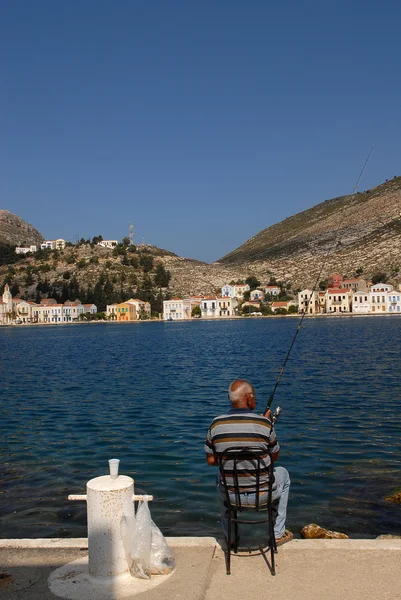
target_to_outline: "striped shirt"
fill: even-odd
[[[210,426],[205,443],[205,452],[209,455],[213,454],[218,455],[230,447],[243,448],[250,448],[260,451],[266,450],[262,458],[260,473],[260,489],[267,488],[269,466],[271,461],[270,454],[278,452],[280,448],[276,438],[274,428],[270,420],[263,416],[254,413],[249,409],[231,409],[228,413],[215,418]],[[242,461],[238,476],[240,487],[246,492],[255,492],[256,472],[256,465],[251,461]],[[232,461],[226,461],[225,466],[227,484],[232,486]]]

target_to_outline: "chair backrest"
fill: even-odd
[[[273,473],[273,464],[269,457],[266,465],[267,452],[258,448],[230,447],[218,456],[218,463],[220,474],[220,478],[224,488],[227,502],[230,507],[235,506],[235,510],[249,509],[250,505],[241,503],[241,494],[247,493],[255,493],[255,505],[250,506],[257,511],[261,508],[260,497],[261,499],[261,491],[266,491],[268,500],[263,502],[263,509],[265,510],[267,504],[271,502],[272,486],[274,480]],[[235,494],[235,504],[231,499],[230,495]]]

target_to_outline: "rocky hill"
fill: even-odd
[[[313,284],[321,269],[321,280],[334,271],[349,276],[354,275],[356,270],[363,273],[367,278],[380,271],[397,282],[401,265],[401,177],[396,177],[373,189],[351,195],[327,200],[262,231],[235,250],[222,258],[215,265],[239,269],[247,267],[264,280],[271,272],[278,280],[289,281],[296,287],[302,287]]]
[[[0,244],[7,244],[13,246],[21,246],[40,245],[40,243],[44,241],[42,234],[31,225],[18,216],[8,211],[9,210],[0,209]]]
[[[114,250],[103,248],[87,241],[60,251],[44,251],[25,257],[16,255],[10,246],[0,261],[0,286],[6,282],[26,298],[37,300],[48,294],[54,294],[60,299],[80,294],[80,299],[99,302],[101,306],[133,295],[151,300],[155,311],[161,306],[160,286],[163,298],[173,295],[204,295],[217,293],[226,282],[245,280],[250,275],[254,275],[264,284],[273,278],[286,284],[293,292],[298,288],[309,286],[335,272],[348,276],[358,273],[369,279],[380,272],[392,285],[401,283],[401,177],[397,177],[371,190],[326,201],[266,229],[229,254],[212,264],[181,257],[169,251],[143,244],[134,248],[121,244]],[[20,219],[14,229],[22,231],[17,243],[41,241],[40,233]],[[0,232],[11,217],[19,219],[6,211],[1,211]],[[36,237],[23,237],[23,223]],[[166,283],[165,270],[171,275]]]

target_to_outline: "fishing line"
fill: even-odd
[[[270,395],[264,412],[270,409],[277,389],[279,385],[296,340],[297,337],[302,327],[303,320],[308,312],[309,306],[313,298],[329,256],[333,248],[329,248],[325,254],[313,288],[305,308],[301,316],[300,320],[281,368],[277,379],[271,394]],[[358,177],[352,193],[351,198],[356,195],[360,181],[375,147],[372,147]],[[340,231],[345,217],[345,211],[338,226],[338,231]],[[338,245],[341,239],[337,239],[337,243],[335,243],[334,250]],[[278,413],[276,417],[277,418],[279,413]]]

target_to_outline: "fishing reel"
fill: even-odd
[[[274,411],[271,418],[272,423],[275,424],[279,417],[282,412],[282,410],[278,405]]]

